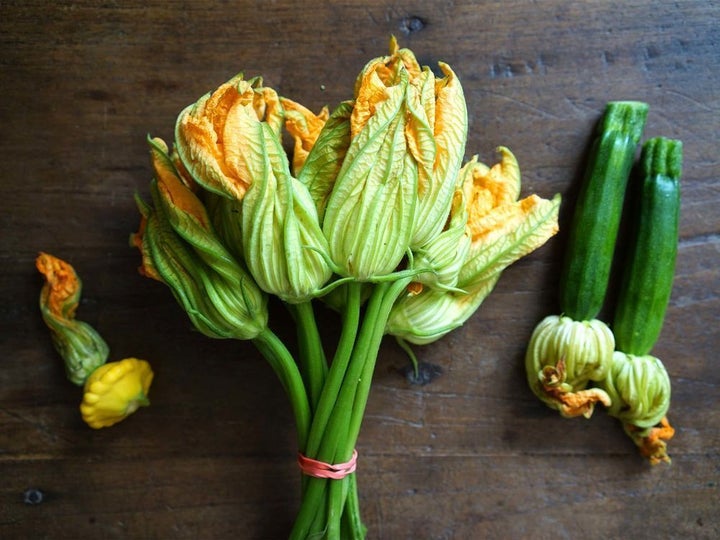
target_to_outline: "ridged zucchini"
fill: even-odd
[[[560,306],[563,314],[577,321],[591,320],[597,316],[603,305],[607,289],[626,189],[638,145],[644,128],[648,110],[648,104],[635,101],[617,101],[608,103],[589,154],[589,160],[578,197],[571,224],[564,264],[560,280]]]
[[[628,258],[624,266],[613,327],[617,349],[627,354],[648,355],[660,335],[672,289],[677,251],[680,201],[680,180],[682,165],[682,141],[658,137],[647,141],[643,146],[640,164],[639,204],[634,216],[635,228]]]

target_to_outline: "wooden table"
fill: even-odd
[[[531,330],[543,316],[557,311],[557,271],[565,240],[563,233],[506,271],[495,290],[467,324],[441,341],[417,351],[422,361],[440,366],[443,375],[425,387],[411,385],[400,373],[408,361],[391,339],[383,345],[358,446],[361,504],[370,539],[565,538],[720,538],[720,371],[718,367],[719,262],[720,4],[702,1],[474,2],[260,2],[42,2],[35,0],[0,4],[0,225],[0,263],[0,538],[244,538],[283,539],[291,526],[299,500],[292,416],[275,376],[249,342],[211,341],[192,330],[167,288],[137,275],[138,253],[127,244],[139,221],[132,194],[146,195],[151,173],[145,139],[147,132],[170,140],[176,115],[182,108],[240,71],[264,77],[267,84],[315,109],[347,99],[356,75],[368,59],[385,53],[392,33],[425,64],[450,63],[463,81],[471,129],[466,153],[492,162],[496,145],[508,145],[521,161],[524,194],[564,194],[561,229],[572,208],[592,128],[607,100],[638,99],[651,104],[645,135],[682,138],[685,148],[680,248],[672,299],[656,355],[664,360],[673,382],[671,418],[678,431],[670,446],[673,465],[648,466],[614,420],[600,410],[590,419],[563,419],[540,403],[526,387],[522,357]],[[42,280],[33,267],[40,249],[71,261],[85,282],[79,316],[97,328],[110,344],[112,360],[132,356],[150,359],[156,374],[151,405],[111,429],[92,431],[79,418],[80,389],[67,381],[36,306]],[[333,330],[335,316],[321,310],[322,324]],[[290,321],[279,314],[275,324],[291,335]],[[31,497],[33,488],[44,494],[41,503]]]

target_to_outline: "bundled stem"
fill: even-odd
[[[342,333],[311,427],[307,447],[307,454],[327,463],[345,462],[350,459],[357,441],[368,398],[378,351],[392,305],[408,284],[411,278],[403,278],[396,281],[376,284],[360,321],[360,283],[348,283]],[[317,534],[327,538],[364,538],[365,530],[360,519],[355,476],[352,474],[340,480],[307,478],[301,507],[291,535],[292,539],[300,539]]]

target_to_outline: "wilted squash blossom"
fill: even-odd
[[[262,79],[258,77],[246,81],[240,73],[235,77],[181,112],[176,122],[175,137],[178,155],[184,166],[195,181],[210,191],[241,200],[250,184],[248,173],[244,166],[242,155],[253,142],[243,135],[238,126],[246,106],[251,107],[258,119],[263,119],[278,136],[283,124],[282,107],[277,93],[272,89],[262,87]]]
[[[351,121],[352,137],[357,136],[373,114],[378,103],[384,99],[383,86],[391,86],[395,81],[401,66],[408,76],[405,134],[407,150],[418,171],[417,205],[414,219],[411,248],[421,248],[438,235],[444,226],[451,206],[458,173],[465,150],[467,135],[467,109],[461,84],[449,64],[438,62],[444,77],[436,78],[429,66],[420,66],[413,52],[409,49],[400,49],[394,37],[390,41],[390,55],[371,60],[363,70],[356,81],[356,99]]]
[[[84,385],[84,396],[80,408],[82,418],[91,428],[98,429],[111,426],[121,421],[134,412],[140,407],[149,405],[148,394],[153,378],[153,373],[148,362],[134,358],[127,358],[120,361],[110,362],[99,367],[90,375]]]
[[[40,309],[44,321],[50,330],[55,348],[63,359],[67,378],[75,384],[82,385],[90,374],[99,366],[105,363],[110,352],[106,343],[96,330],[86,323],[75,318],[76,310],[81,296],[82,284],[80,279],[72,266],[68,263],[47,253],[40,253],[36,260],[36,267],[46,278],[40,296]]]
[[[665,441],[670,439],[674,433],[666,418],[670,403],[671,385],[669,376],[662,362],[652,355],[637,356],[615,350],[607,376],[597,384],[612,398],[612,404],[608,409],[608,413],[622,422],[626,432],[640,449],[642,454],[653,463],[670,460],[667,454]]]
[[[518,259],[544,244],[558,229],[557,221],[560,202],[559,195],[548,201],[535,195],[516,201],[520,191],[520,175],[516,160],[508,149],[500,148],[501,162],[491,168],[477,161],[476,156],[461,169],[458,180],[466,209],[465,233],[470,240],[469,247],[457,274],[455,288],[462,290],[444,291],[430,282],[411,288],[411,293],[399,300],[392,309],[386,332],[416,344],[425,344],[437,339],[463,324],[478,308],[494,287],[504,269]],[[454,221],[451,214],[450,225]]]
[[[221,243],[212,226],[210,218],[200,200],[181,180],[167,152],[167,147],[161,139],[152,139],[150,143],[155,178],[151,184],[154,208],[137,199],[143,219],[141,230],[131,238],[132,244],[141,246],[141,251],[148,254],[153,268],[172,291],[177,300],[184,308],[196,328],[207,336],[218,338],[251,339],[267,328],[267,299],[244,269]]]
[[[545,318],[535,329],[530,339],[525,360],[527,380],[530,387],[537,397],[550,407],[559,411],[563,417],[581,416],[590,417],[597,401],[609,408],[613,400],[604,390],[598,388],[586,389],[590,381],[601,381],[607,376],[613,354],[615,343],[613,335],[609,328],[601,320],[576,321],[568,317],[552,315]]]
[[[353,277],[359,281],[368,281],[391,274],[398,266],[408,249],[411,240],[417,194],[417,165],[408,153],[405,135],[408,75],[403,65],[398,63],[391,78],[382,79],[374,69],[368,69],[364,74],[351,119],[351,142],[327,202],[322,227],[328,242],[330,256],[339,274]],[[354,118],[357,111],[367,109],[360,119]],[[384,64],[377,63],[378,70],[386,70]]]
[[[245,262],[259,287],[289,303],[305,302],[315,296],[332,275],[330,267],[327,242],[321,231],[315,204],[306,186],[291,176],[288,161],[279,137],[266,123],[258,120],[251,107],[238,108],[237,126],[248,143],[243,145],[239,160],[246,171],[251,184],[243,200],[241,233]]]

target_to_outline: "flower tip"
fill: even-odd
[[[391,56],[397,54],[397,53],[399,49],[399,45],[396,36],[392,33],[390,38],[389,45],[389,52]]]

